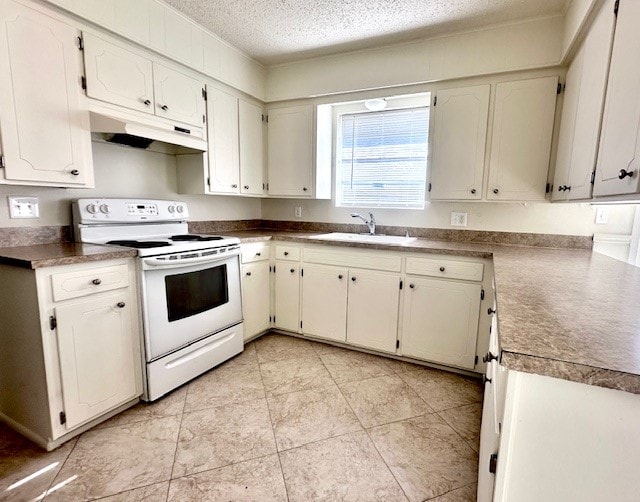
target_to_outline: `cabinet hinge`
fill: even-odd
[[[619,0],[616,0],[614,6],[614,15],[618,16],[619,6]]]
[[[205,114],[202,115],[203,123],[203,124],[206,123],[206,118]]]
[[[265,115],[263,114],[261,114],[261,122],[265,122]]]
[[[478,354],[477,356],[476,354],[474,361],[474,366],[478,364],[479,360]]]
[[[429,183],[428,186],[428,192],[431,192],[432,188],[432,183]]]
[[[596,173],[595,170],[594,170],[591,175],[591,178],[590,183],[593,184],[595,183],[595,177]]]
[[[484,300],[485,296],[485,290],[483,289],[481,289],[481,296],[480,294],[481,300]]]
[[[269,124],[268,123],[269,118],[268,115],[269,114],[265,115],[265,123]]]
[[[82,35],[77,37],[77,41],[78,49],[81,51],[85,50],[84,49],[84,43]]]
[[[57,320],[55,316],[50,316],[49,318],[49,322],[50,330],[55,330],[57,327]]]
[[[551,184],[550,183],[546,183],[545,192],[546,193],[550,193],[551,188]]]
[[[272,317],[270,314],[269,319],[270,324],[272,321]]]
[[[66,422],[66,413],[63,411],[62,410],[59,414],[59,418],[60,424],[64,425]]]
[[[202,96],[205,101],[207,101],[207,92],[205,88],[202,88]]]
[[[498,455],[499,454],[495,453],[490,456],[489,465],[489,472],[495,474],[497,469],[497,465]]]
[[[398,338],[396,341],[396,349],[399,349],[400,345],[400,342]]]
[[[300,321],[300,327],[302,330],[303,325],[303,321]]]
[[[301,276],[304,276],[304,270],[302,269],[300,270]]]
[[[81,86],[82,89],[86,91],[87,87],[86,77],[85,76],[81,76],[80,80]]]
[[[208,184],[206,185],[210,187],[211,186],[210,177],[207,177],[206,183]]]
[[[273,267],[273,271],[275,274],[276,270],[276,265],[274,265]]]
[[[267,181],[266,186],[266,190],[269,191],[269,184]]]
[[[274,314],[273,318],[273,322],[275,325],[276,321],[276,317]]]
[[[557,94],[561,94],[563,88],[561,83],[558,83],[557,86]]]
[[[404,281],[400,280],[399,287],[400,290],[404,289],[403,288],[403,282]]]
[[[0,168],[5,168],[5,159],[4,155],[0,155]]]
[[[437,96],[434,96],[433,106],[435,107],[437,104]]]

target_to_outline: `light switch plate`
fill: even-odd
[[[10,218],[39,218],[39,208],[38,197],[8,197]]]
[[[604,207],[597,207],[596,210],[595,224],[607,224],[608,222],[608,212],[609,214],[608,208]]]
[[[463,212],[450,212],[450,222],[451,226],[460,227],[467,227],[467,214],[469,213]]]

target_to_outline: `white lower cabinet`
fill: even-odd
[[[480,284],[421,277],[409,276],[407,280],[408,284],[404,300],[402,338],[402,355],[456,366],[474,370],[481,294],[482,289]]]
[[[276,261],[275,268],[275,327],[286,330],[296,332],[300,331],[300,318],[299,314],[300,306],[300,267],[298,262]]]
[[[302,311],[303,333],[340,342],[345,342],[347,337],[347,313],[348,269],[333,266],[310,264],[305,264],[302,280]]]
[[[100,419],[135,403],[142,392],[141,347],[140,328],[135,281],[135,265],[132,260],[110,260],[88,264],[75,264],[33,270],[0,264],[0,272],[5,286],[0,293],[0,325],[8,329],[0,330],[0,345],[2,349],[0,360],[0,418],[46,449],[51,449],[96,423]]]
[[[242,294],[244,325],[244,338],[247,339],[252,337],[269,329],[270,325],[270,300],[271,296],[270,279],[270,272],[271,268],[269,262],[265,260],[242,265]]]
[[[399,285],[400,280],[397,274],[367,270],[350,270],[348,293],[347,326],[347,342],[352,344],[386,352],[396,353],[399,297],[400,290]]]

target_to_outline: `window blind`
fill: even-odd
[[[336,167],[336,205],[346,207],[414,208],[419,209],[424,208],[428,149],[429,107],[340,115]]]

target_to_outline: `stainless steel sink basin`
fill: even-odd
[[[360,234],[350,233],[332,232],[334,233],[322,234],[311,237],[315,239],[330,241],[351,242],[387,244],[403,245],[415,241],[415,237],[392,236],[386,235],[380,235]]]

